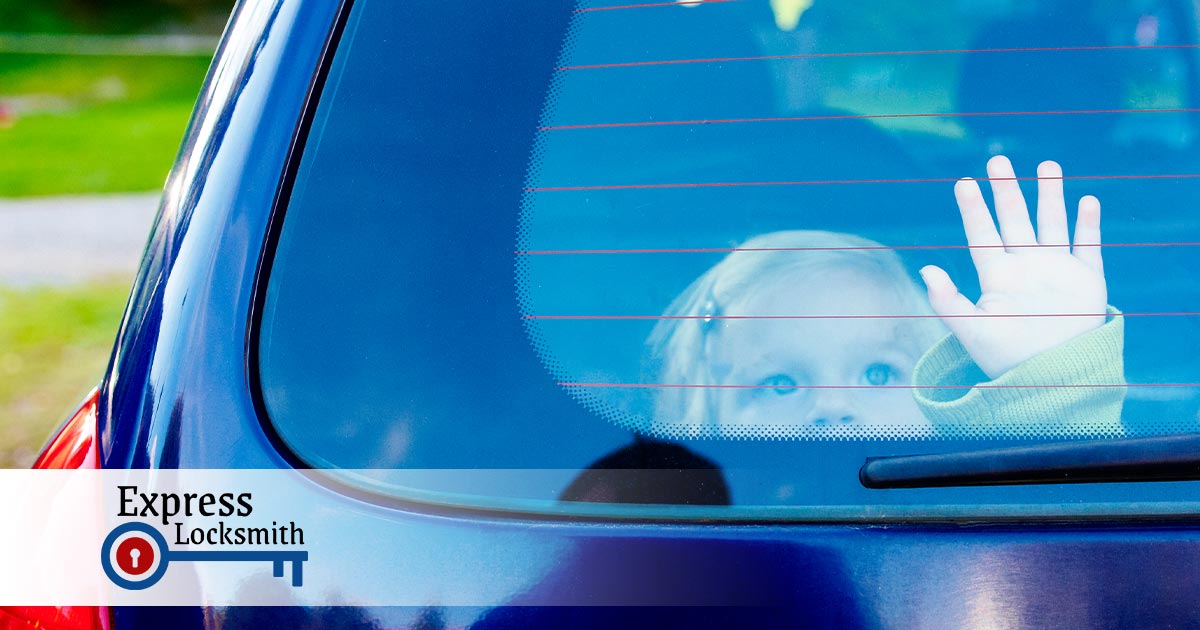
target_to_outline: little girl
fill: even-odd
[[[946,272],[932,265],[921,269],[925,292],[908,275],[896,254],[877,243],[854,235],[814,231],[784,231],[755,236],[701,276],[671,304],[649,338],[650,364],[656,387],[653,416],[655,432],[674,437],[874,436],[879,437],[1081,436],[1121,434],[1120,413],[1124,396],[1122,317],[1106,307],[1107,295],[1100,255],[1098,200],[1089,196],[1080,201],[1073,252],[1068,238],[1061,169],[1051,161],[1039,166],[1038,232],[1036,236],[1009,161],[1000,155],[987,164],[997,208],[999,231],[975,181],[963,179],[954,188],[983,296],[975,304],[959,293]]]

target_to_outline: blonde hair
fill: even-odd
[[[730,305],[747,299],[761,291],[770,291],[773,284],[780,279],[811,275],[822,271],[855,269],[880,279],[895,290],[896,297],[906,314],[933,315],[925,293],[914,281],[895,252],[874,241],[850,234],[821,231],[794,230],[768,233],[751,238],[703,274],[672,302],[647,339],[649,375],[653,382],[672,384],[706,384],[712,380],[712,370],[703,354],[708,335]],[[655,394],[652,426],[671,434],[693,436],[715,434],[717,425],[713,412],[713,390],[708,388],[658,388]],[[947,333],[939,319],[926,317],[902,320],[902,334],[919,355]]]

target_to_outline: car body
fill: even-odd
[[[380,586],[407,594],[408,606],[327,608],[302,597],[294,607],[164,608],[113,607],[111,628],[352,627],[877,627],[1197,627],[1200,623],[1200,531],[1191,481],[1126,484],[1093,492],[1086,485],[1043,484],[1035,501],[976,499],[973,488],[863,491],[917,497],[872,505],[815,503],[805,510],[736,509],[732,512],[523,507],[501,501],[458,501],[431,495],[379,492],[334,479],[307,488],[313,500],[339,509],[305,515],[315,530],[355,532],[370,544],[344,544],[339,558],[310,561],[309,577],[350,595]],[[329,467],[302,455],[294,436],[271,422],[261,389],[259,327],[285,214],[306,151],[315,151],[308,135],[340,45],[351,39],[352,12],[368,1],[248,0],[237,5],[171,175],[116,343],[111,364],[93,404],[97,463],[104,469],[300,469]],[[866,450],[888,455],[926,452],[927,442],[867,441]],[[547,5],[537,10],[554,15],[525,36],[562,29],[578,10]],[[483,468],[554,468],[537,460],[522,467],[521,447],[506,445],[516,456]],[[741,442],[731,460],[753,462],[757,442]],[[512,8],[496,30],[520,23],[534,11]],[[420,66],[428,60],[407,47],[395,61]],[[566,438],[548,428],[546,443]],[[665,468],[704,469],[703,465],[675,464]],[[374,273],[348,263],[355,276]]]

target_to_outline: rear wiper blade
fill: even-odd
[[[1200,480],[1200,434],[1182,434],[1170,436],[1081,441],[950,453],[868,458],[858,473],[862,485],[873,489],[1000,485],[1173,481]]]

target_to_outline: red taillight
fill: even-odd
[[[0,630],[109,630],[107,608],[99,607],[35,607],[0,607]]]
[[[98,390],[93,390],[84,400],[78,409],[51,440],[33,465],[33,469],[99,469],[97,433]],[[13,606],[0,608],[0,630],[110,630],[108,607],[78,606],[55,607],[50,606]]]
[[[78,409],[51,440],[33,465],[33,469],[99,469],[99,462],[97,446],[97,414],[99,391],[95,388],[84,400]]]

